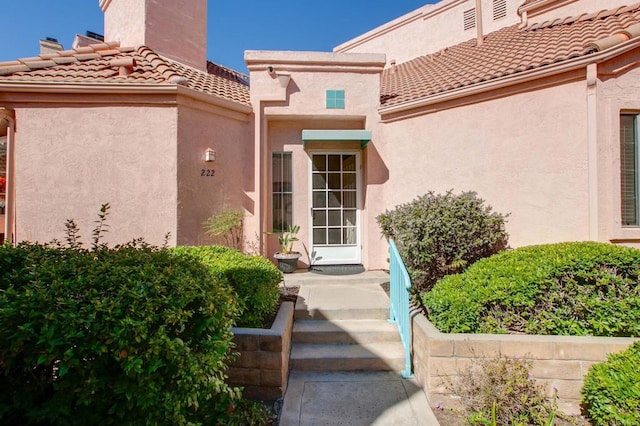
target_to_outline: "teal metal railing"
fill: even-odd
[[[411,281],[408,272],[393,240],[389,240],[390,274],[390,303],[389,322],[398,324],[399,333],[404,347],[405,357],[405,368],[401,373],[402,377],[407,378],[412,377],[411,352],[411,329],[409,291],[411,287]]]

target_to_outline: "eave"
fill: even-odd
[[[412,113],[412,111],[458,99],[479,95],[524,83],[581,69],[592,63],[599,63],[632,50],[640,46],[640,38],[635,38],[603,51],[550,65],[510,75],[449,91],[381,108],[378,110],[383,122],[391,122],[403,119],[409,116],[425,114],[429,112]]]
[[[180,85],[140,84],[123,83],[119,84],[95,83],[55,83],[12,81],[0,81],[0,95],[7,94],[55,94],[78,95],[90,94],[95,95],[135,95],[130,102],[125,98],[119,97],[117,103],[124,103],[140,103],[140,96],[150,95],[171,95],[175,97],[181,95],[220,107],[245,114],[252,114],[252,107],[247,105],[216,96],[203,93]],[[85,103],[101,103],[88,98]],[[30,102],[38,103],[38,99]]]

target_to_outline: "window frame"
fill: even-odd
[[[346,99],[345,90],[337,90],[334,89],[330,90],[326,90],[326,97],[325,101],[326,109],[345,109],[346,103]]]
[[[621,111],[619,115],[619,136],[618,140],[619,156],[619,185],[620,208],[618,213],[621,227],[627,229],[640,228],[640,149],[639,145],[640,123],[640,114],[636,112],[627,112]],[[625,190],[624,180],[625,176],[625,163],[625,155],[623,135],[623,117],[632,117],[633,121],[631,128],[632,136],[633,150],[631,162],[633,163],[633,170],[628,174],[632,175],[633,180],[631,193],[632,193],[634,208],[633,217],[633,223],[630,221],[625,221],[625,206],[628,202],[627,198],[629,190]]]
[[[293,195],[294,191],[293,172],[293,155],[292,151],[272,151],[271,156],[271,232],[277,234],[285,232],[294,223],[293,218]],[[291,205],[289,211],[282,207],[282,216],[288,215],[290,217],[283,217],[280,221],[281,227],[276,226],[276,219],[279,219],[276,210],[276,197],[280,197],[280,205],[284,206],[285,200],[289,196]],[[285,157],[289,157],[289,170],[290,191],[285,191],[284,186],[286,181],[283,180],[285,171],[284,162]],[[280,160],[280,173],[281,191],[275,191],[276,168],[275,163],[276,159]]]

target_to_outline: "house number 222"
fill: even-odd
[[[201,169],[201,177],[211,177],[215,176],[215,170],[213,169]]]

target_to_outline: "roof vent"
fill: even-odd
[[[129,56],[124,58],[112,59],[108,64],[113,67],[118,67],[119,71],[119,76],[124,77],[130,74],[134,71],[136,64],[135,58]]]
[[[493,0],[493,20],[495,21],[506,17],[507,13],[506,0]]]
[[[476,8],[470,9],[463,12],[463,27],[465,31],[471,29],[475,28],[476,24],[476,9],[474,9]]]
[[[47,37],[39,41],[40,49],[40,54],[49,54],[58,52],[63,50],[63,47],[61,43],[59,43],[57,39],[52,37]]]
[[[101,42],[105,41],[104,40],[104,36],[100,34],[90,31],[87,30],[85,34],[85,36]]]

